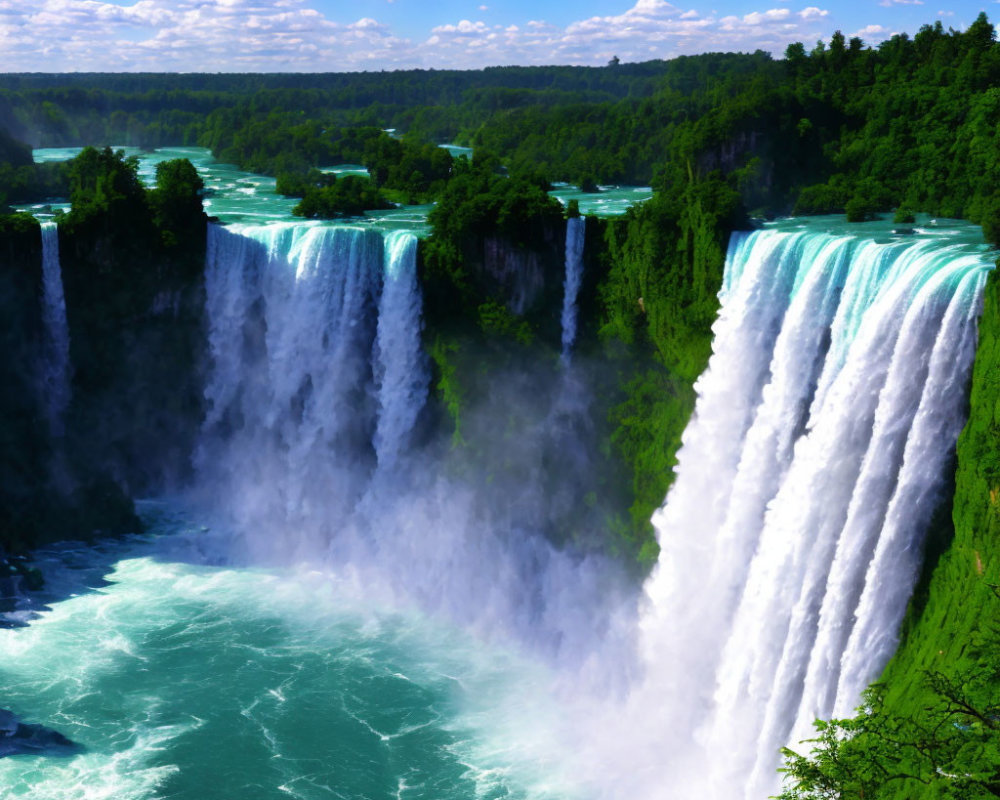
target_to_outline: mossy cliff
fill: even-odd
[[[60,254],[70,333],[73,398],[66,421],[71,450],[86,453],[107,467],[132,496],[185,480],[190,470],[190,457],[200,424],[202,399],[200,361],[204,352],[203,309],[203,273],[207,222],[198,195],[202,183],[188,162],[168,162],[158,170],[158,189],[146,191],[138,180],[133,165],[109,152],[87,151],[75,161],[73,209],[59,225]]]
[[[701,180],[690,177],[674,192],[661,194],[617,220],[587,220],[584,279],[578,299],[580,313],[574,367],[580,395],[590,397],[587,466],[577,472],[602,476],[574,486],[602,533],[583,537],[633,564],[640,573],[656,562],[658,550],[650,518],[670,487],[680,437],[694,407],[693,383],[707,364],[729,232],[747,222],[739,196],[717,173]],[[541,376],[524,393],[539,396],[558,371],[559,317],[563,294],[565,225],[560,209],[529,183],[479,176],[466,193],[449,199],[450,189],[431,218],[435,235],[419,251],[426,299],[426,345],[435,366],[434,383],[441,423],[451,427],[453,445],[489,461],[491,449],[483,436],[470,435],[467,415],[503,394],[496,384],[512,385],[512,371]],[[554,538],[580,538],[578,513],[568,513],[556,524]],[[505,427],[523,436],[536,429],[529,420],[513,420],[513,402],[496,411],[509,421]],[[489,256],[494,249],[518,253],[518,270],[499,270],[493,265],[507,261]],[[530,210],[531,224],[505,224],[500,220],[517,220]],[[552,471],[566,469],[566,461],[554,453]]]
[[[118,154],[89,149],[72,164],[74,211],[59,220],[59,247],[72,361],[71,399],[60,430],[54,436],[45,413],[45,389],[38,371],[45,358],[42,312],[42,243],[39,223],[27,215],[0,216],[0,334],[6,357],[0,361],[0,411],[4,420],[0,445],[0,552],[24,552],[44,542],[62,538],[87,538],[95,532],[120,533],[140,529],[130,496],[163,489],[185,478],[201,417],[200,362],[203,353],[202,286],[206,222],[198,194],[201,185],[192,167],[168,161],[156,190],[146,191],[138,181],[134,165]]]

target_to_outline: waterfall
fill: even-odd
[[[209,324],[209,346],[213,367],[205,393],[210,405],[198,458],[201,470],[231,498],[241,498],[250,517],[294,527],[302,545],[307,532],[321,534],[310,521],[350,514],[361,498],[379,461],[397,460],[426,397],[426,371],[419,352],[420,298],[415,281],[415,244],[411,235],[398,234],[387,245],[375,230],[294,223],[277,223],[264,226],[210,227],[206,265],[206,299]],[[269,548],[295,548],[293,541],[268,541]]]
[[[70,400],[70,345],[59,253],[57,223],[45,222],[41,224],[43,277],[42,316],[45,333],[43,372],[43,392],[51,434],[57,437],[63,434],[63,416]]]
[[[600,666],[633,651],[634,627],[623,625],[609,631],[609,618],[634,612],[634,597],[607,560],[555,548],[545,536],[545,512],[554,502],[539,481],[514,481],[495,465],[526,458],[527,469],[538,470],[540,442],[572,429],[569,408],[556,422],[540,415],[529,438],[491,437],[480,467],[467,452],[452,452],[449,435],[418,437],[430,382],[429,361],[422,348],[422,300],[416,269],[417,242],[413,234],[299,222],[209,227],[205,269],[209,367],[205,390],[208,408],[195,459],[198,478],[191,499],[213,518],[218,536],[203,544],[221,559],[241,563],[309,566],[362,585],[366,596],[415,607],[494,637],[516,640],[599,681],[618,679]],[[520,377],[536,404],[565,384],[542,385],[535,375]],[[491,436],[496,423],[470,405],[463,407],[469,425],[483,425]],[[505,412],[524,401],[519,385],[501,386]],[[563,448],[568,476],[581,455]],[[599,661],[593,653],[600,648],[610,655]]]
[[[571,217],[567,222],[565,258],[564,298],[561,316],[562,334],[562,359],[567,360],[576,337],[577,321],[577,298],[582,280],[583,260],[586,221],[584,217]]]
[[[813,718],[849,714],[894,651],[897,633],[919,570],[923,538],[945,484],[945,472],[963,423],[965,389],[976,345],[976,317],[990,260],[981,247],[930,240],[872,241],[858,236],[771,230],[735,235],[730,247],[710,363],[696,385],[697,405],[679,451],[676,482],[654,520],[663,553],[646,589],[651,604],[642,622],[644,657],[652,670],[645,693],[668,711],[673,726],[693,734],[694,748],[705,760],[698,796],[763,798],[776,790],[779,747],[811,735]]]

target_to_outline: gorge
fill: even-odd
[[[336,790],[373,796],[659,797],[666,784],[679,796],[761,797],[775,790],[779,746],[807,735],[813,717],[849,713],[889,658],[918,571],[922,538],[936,505],[946,497],[949,456],[962,425],[981,297],[991,261],[974,226],[942,222],[902,237],[880,222],[861,230],[821,218],[732,235],[711,359],[696,387],[698,402],[678,456],[677,481],[654,520],[663,552],[640,595],[605,557],[552,546],[521,510],[534,489],[521,477],[521,502],[506,505],[427,430],[432,362],[423,350],[417,238],[408,233],[301,222],[209,225],[205,263],[205,415],[194,456],[195,477],[185,494],[141,504],[150,533],[121,543],[57,547],[39,556],[57,602],[26,628],[2,631],[9,702],[18,713],[47,721],[85,749],[66,760],[0,760],[0,776],[15,796],[66,797],[85,785],[102,797],[197,796],[205,774],[225,775],[212,796],[241,797],[251,790],[320,798]],[[567,228],[559,343],[564,367],[549,379],[573,388],[551,389],[542,427],[572,423],[588,383],[566,359],[573,337],[584,222],[570,219]],[[55,224],[44,224],[46,396],[63,402],[67,331],[59,306]],[[726,771],[708,766],[719,749],[731,753]]]

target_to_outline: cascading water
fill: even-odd
[[[397,235],[387,252],[378,231],[295,223],[277,223],[264,226],[210,227],[206,268],[209,347],[215,365],[206,392],[210,407],[199,458],[203,477],[226,496],[244,498],[245,522],[255,526],[280,523],[295,529],[300,551],[315,553],[322,543],[303,539],[330,535],[314,521],[342,519],[353,511],[369,484],[378,460],[392,463],[426,399],[426,377],[418,354],[420,313],[413,272],[414,247],[408,235]],[[296,541],[250,537],[255,558],[270,552],[295,553]],[[379,320],[380,297],[389,314]]]
[[[70,399],[70,345],[59,253],[57,223],[45,221],[41,226],[42,239],[43,289],[42,299],[43,309],[42,317],[45,331],[45,353],[43,365],[43,391],[51,434],[59,437],[62,433],[62,418]]]
[[[561,340],[563,361],[567,360],[576,338],[577,326],[577,298],[582,280],[583,262],[586,222],[585,217],[571,217],[567,222],[565,258],[564,298],[561,316],[562,334]]]
[[[948,461],[963,423],[964,392],[974,352],[980,297],[990,262],[980,247],[929,240],[867,241],[852,235],[767,230],[735,235],[729,254],[711,360],[696,386],[699,401],[679,452],[676,483],[654,521],[664,553],[646,589],[652,605],[643,621],[645,656],[652,672],[642,697],[655,697],[675,727],[692,732],[703,761],[689,788],[705,798],[764,797],[775,789],[779,747],[810,735],[812,719],[850,712],[894,650],[896,634],[917,575],[923,536],[942,491]]]
[[[522,488],[519,501],[479,489],[476,476],[459,474],[436,445],[412,449],[428,392],[430,372],[421,344],[421,295],[416,273],[416,240],[412,234],[296,223],[276,223],[264,226],[211,227],[208,240],[206,290],[212,370],[205,393],[210,405],[198,454],[199,484],[211,511],[221,511],[240,536],[225,552],[255,563],[310,564],[363,574],[373,592],[376,585],[460,622],[533,642],[568,662],[585,660],[594,646],[616,648],[622,639],[597,633],[624,595],[610,599],[607,563],[556,550],[539,532],[543,523],[533,511],[541,504],[535,484]],[[499,461],[513,456],[500,441],[493,444]],[[550,435],[555,424],[545,418],[538,435]]]
[[[416,237],[406,232],[392,232],[386,238],[386,265],[383,288],[379,304],[377,333],[375,344],[375,374],[378,402],[378,419],[373,442],[380,472],[395,470],[408,447],[409,440],[427,396],[429,377],[420,338],[421,325],[421,296],[416,273]]]

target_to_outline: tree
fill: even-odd
[[[176,244],[192,226],[202,224],[204,218],[201,195],[204,185],[194,166],[186,159],[177,159],[158,163],[156,170],[156,188],[149,192],[149,200],[156,225],[163,231],[164,243],[168,245]]]
[[[140,214],[146,207],[146,192],[138,176],[138,160],[134,157],[126,158],[122,150],[112,151],[110,147],[99,150],[87,146],[68,166],[68,175],[72,208],[69,216],[73,219],[83,219],[101,211],[123,221]]]
[[[925,672],[924,683],[929,699],[902,712],[886,705],[886,686],[877,684],[867,690],[859,714],[855,718],[815,722],[819,736],[807,742],[813,746],[808,756],[783,748],[785,787],[778,800],[840,800],[926,797],[977,800],[1000,797],[1000,632],[990,627],[967,646],[972,658],[968,665],[953,671],[935,670]]]

